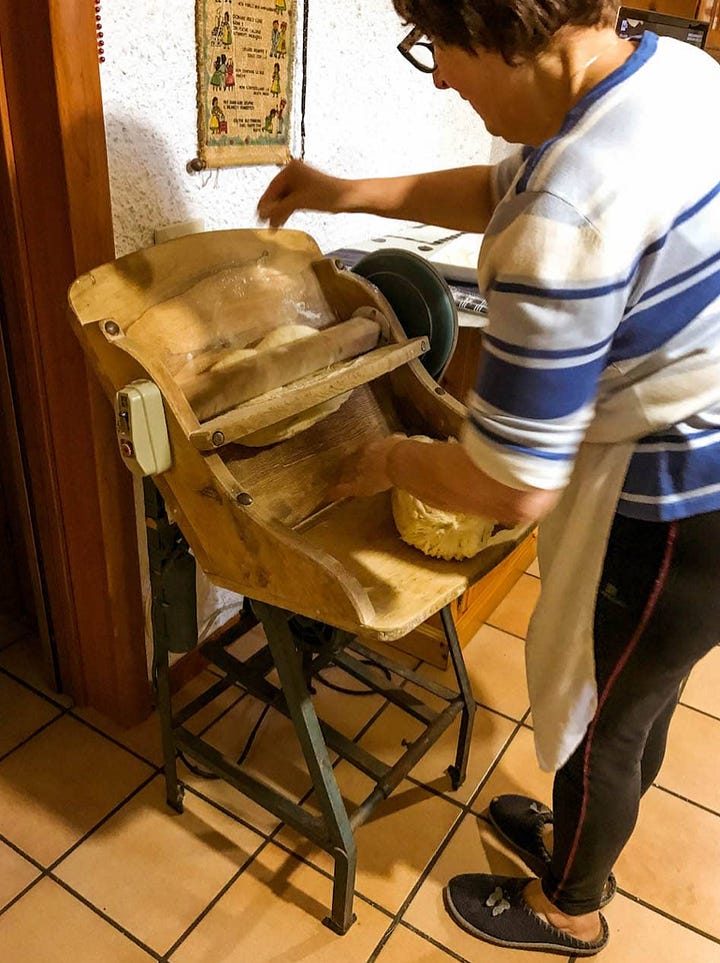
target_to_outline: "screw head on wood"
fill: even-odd
[[[113,321],[107,321],[104,325],[105,332],[111,336],[117,336],[120,332],[121,329],[117,323]]]
[[[427,341],[423,340],[421,343],[420,347],[422,352],[426,352],[428,349],[428,345]]]
[[[253,504],[253,498],[249,493],[245,492],[241,492],[236,496],[236,500],[240,505],[248,507]]]
[[[225,440],[224,432],[220,431],[215,431],[212,435],[211,439],[214,446],[218,447],[223,445]]]

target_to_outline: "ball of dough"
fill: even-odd
[[[277,327],[261,340],[255,347],[258,351],[281,346],[311,336],[319,334],[318,330],[307,325],[297,324],[290,324]]]
[[[449,512],[429,506],[402,489],[395,488],[392,492],[391,501],[395,525],[402,540],[429,556],[446,560],[461,560],[473,557],[490,544],[496,525],[494,519],[473,515]],[[415,436],[412,440],[427,442],[432,440],[423,436]]]
[[[286,440],[306,430],[337,411],[350,398],[350,391],[340,396],[329,400],[265,428],[255,431],[241,439],[241,444],[251,447],[262,447]],[[257,344],[256,350],[260,351],[276,347],[319,334],[318,330],[307,325],[297,324],[279,326]]]

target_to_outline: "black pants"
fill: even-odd
[[[554,841],[552,865],[542,884],[545,894],[562,911],[573,916],[597,910],[604,883],[635,826],[641,797],[657,776],[664,755],[668,728],[682,684],[695,663],[713,647],[720,639],[720,511],[669,523],[654,523],[616,516],[611,533],[595,610],[595,651],[599,706],[581,745],[555,777],[553,793]]]

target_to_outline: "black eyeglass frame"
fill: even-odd
[[[423,73],[432,74],[437,70],[437,65],[435,61],[434,44],[430,41],[423,41],[422,39],[425,35],[419,27],[414,27],[402,41],[397,46],[398,51],[417,69]],[[411,51],[414,46],[421,46],[429,50],[433,60],[433,66],[431,67],[424,65],[414,57]]]

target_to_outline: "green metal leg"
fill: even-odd
[[[465,782],[476,706],[450,607],[446,605],[440,612],[443,628],[445,633],[463,707],[462,711],[455,764],[447,769],[454,791]]]
[[[303,671],[302,659],[288,624],[293,614],[263,603],[253,602],[254,611],[263,624],[289,712],[302,748],[328,834],[329,849],[335,860],[334,884],[331,916],[323,922],[337,933],[345,934],[356,918],[352,911],[357,855],[355,842],[345,806],[338,787],[318,720],[312,703]]]
[[[162,646],[155,645],[155,664],[158,704],[158,711],[160,719],[165,781],[166,785],[166,797],[168,805],[179,813],[183,812],[183,801],[184,791],[178,780],[177,773],[177,758],[172,726],[172,709],[170,689],[168,651]]]

